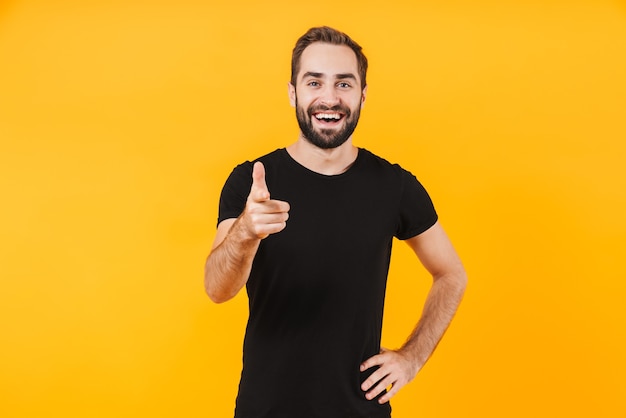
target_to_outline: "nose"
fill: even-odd
[[[341,101],[338,95],[334,85],[330,84],[325,86],[322,92],[321,91],[320,103],[329,107],[337,105]]]

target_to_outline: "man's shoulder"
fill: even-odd
[[[251,159],[246,160],[238,164],[234,167],[233,172],[238,173],[245,173],[245,176],[252,172],[252,168],[254,163],[258,161],[262,162],[265,166],[269,163],[273,163],[277,161],[282,158],[282,154],[285,152],[285,148],[279,148],[264,155]]]
[[[283,158],[284,154],[287,150],[284,148],[279,148],[259,157],[251,161],[254,161],[252,162],[259,161],[263,162],[268,161],[276,161],[282,158]]]
[[[405,170],[400,164],[391,162],[387,159],[364,148],[360,148],[360,151],[363,156],[364,161],[371,166],[378,167],[383,170],[387,170],[391,172],[398,174],[408,173],[408,170]]]

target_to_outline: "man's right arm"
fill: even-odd
[[[221,303],[233,298],[246,283],[250,273],[252,264],[261,240],[271,234],[279,232],[285,228],[288,217],[289,203],[271,199],[265,180],[265,170],[262,163],[258,162],[254,164],[252,176],[253,180],[252,185],[243,213],[236,219],[227,219],[219,223],[215,240],[211,252],[206,261],[204,282],[206,291],[211,300],[217,303]]]

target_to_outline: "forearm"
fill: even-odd
[[[247,282],[253,261],[259,246],[260,239],[251,237],[243,232],[239,218],[232,226],[223,241],[213,249],[207,259],[205,266],[205,289],[211,300],[217,303],[224,302],[234,297]]]
[[[465,290],[467,279],[464,271],[458,271],[434,279],[433,285],[427,297],[421,317],[417,325],[405,343],[399,351],[408,355],[417,367],[417,370],[421,369],[432,354],[447,329],[455,314],[460,303]]]

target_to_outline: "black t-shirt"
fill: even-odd
[[[261,241],[247,284],[250,311],[244,344],[243,368],[236,405],[235,418],[381,418],[390,416],[390,405],[367,399],[359,386],[373,371],[360,372],[359,367],[364,360],[379,353],[385,291],[393,237],[403,240],[416,236],[436,224],[437,215],[426,191],[411,173],[361,148],[355,162],[345,173],[331,176],[314,173],[293,160],[284,148],[257,159],[265,165],[267,185],[272,198],[290,203],[289,219],[284,230]],[[252,162],[245,162],[234,169],[222,190],[218,221],[238,217],[243,211],[252,182]]]

